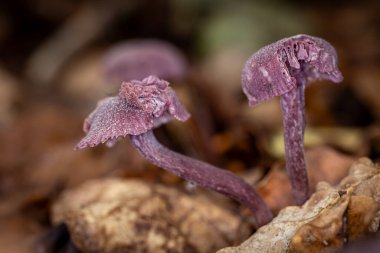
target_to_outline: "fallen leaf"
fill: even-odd
[[[38,240],[43,234],[45,232],[43,227],[34,220],[19,214],[12,214],[5,216],[0,216],[0,221],[1,225],[0,230],[0,243],[1,247],[0,252],[4,253],[8,252],[17,253],[33,252],[37,252],[38,245],[37,244]]]
[[[334,185],[338,184],[341,179],[346,176],[351,165],[354,160],[353,157],[340,153],[329,147],[325,146],[317,146],[317,147],[306,149],[305,156],[308,173],[310,192],[312,193],[315,191],[317,183],[321,181],[324,181],[330,184]],[[291,194],[291,190],[289,180],[285,170],[285,165],[282,161],[278,163],[274,164],[271,170],[258,186],[258,191],[265,201],[270,207],[274,213],[276,213],[283,208],[294,204]]]
[[[115,179],[95,180],[89,181],[75,189],[65,191],[53,207],[52,218],[54,224],[66,223],[76,246],[84,252],[178,252],[212,252],[220,248],[233,243],[240,235],[236,232],[241,231],[242,222],[239,217],[201,197],[195,195],[191,196],[179,192],[174,189],[160,185],[148,184],[142,181]]]
[[[338,187],[332,187],[328,183],[322,182],[317,185],[317,190],[302,207],[294,206],[290,206],[281,210],[277,217],[274,218],[271,223],[260,228],[246,241],[239,246],[222,249],[217,253],[243,253],[254,252],[267,253],[295,252],[299,253],[308,252],[334,252],[340,248],[345,242],[356,239],[368,232],[375,232],[379,229],[380,211],[380,166],[374,164],[367,158],[361,158],[352,164],[349,175],[343,179]]]
[[[305,151],[306,164],[308,169],[310,184],[310,191],[314,193],[317,182],[324,181],[330,184],[335,185],[339,183],[341,179],[345,177],[348,173],[348,171],[355,159],[354,157],[341,153],[327,146],[315,146],[317,147],[310,148]]]
[[[268,175],[261,181],[257,188],[257,190],[267,204],[274,213],[278,213],[281,209],[293,203],[293,201],[291,193],[291,189],[288,177],[284,169],[284,163],[275,163]]]

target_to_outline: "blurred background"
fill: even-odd
[[[148,182],[159,182],[175,186],[183,184],[181,180],[149,164],[132,149],[127,141],[121,141],[112,150],[101,146],[90,150],[72,151],[82,135],[82,122],[102,97],[116,94],[121,80],[109,76],[109,70],[116,45],[129,42],[160,41],[176,53],[181,65],[180,74],[167,77],[192,115],[192,119],[185,123],[172,123],[158,130],[157,134],[162,142],[180,152],[209,162],[238,173],[248,173],[255,167],[263,176],[275,162],[283,159],[281,107],[277,98],[251,109],[240,87],[241,69],[247,59],[259,48],[287,36],[303,33],[321,37],[330,42],[338,52],[340,68],[344,76],[344,83],[317,82],[306,89],[306,112],[307,118],[306,147],[326,145],[350,157],[368,156],[375,161],[380,162],[380,80],[380,2],[376,0],[356,1],[293,1],[275,0],[268,1],[194,0],[92,0],[16,0],[0,2],[0,141],[0,252],[31,252],[44,234],[52,228],[50,208],[56,197],[65,189],[73,187],[91,178],[116,176],[121,177],[138,177]],[[132,58],[127,64],[136,63]]]

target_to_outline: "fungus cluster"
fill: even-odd
[[[252,187],[239,177],[228,171],[173,151],[162,145],[154,136],[153,129],[174,119],[185,121],[191,117],[167,82],[155,76],[151,75],[141,81],[135,80],[123,82],[117,96],[105,98],[99,102],[95,110],[89,115],[84,124],[85,137],[75,147],[79,149],[95,146],[104,143],[111,145],[121,138],[129,136],[132,144],[148,161],[188,181],[223,194],[236,200],[252,210],[257,225],[261,226],[269,222],[272,218],[272,213],[261,197]],[[305,124],[305,115],[304,110],[305,104],[304,91],[309,82],[318,79],[326,79],[335,82],[342,82],[342,76],[337,66],[337,55],[335,50],[329,43],[322,39],[306,35],[299,35],[283,39],[259,50],[249,58],[243,70],[242,77],[242,86],[251,107],[275,96],[281,96],[281,102],[283,113],[286,165],[296,203],[301,205],[308,197],[308,182],[304,156],[303,143]],[[128,76],[127,72],[121,69],[122,74]],[[124,66],[116,61],[116,66]],[[127,56],[119,59],[129,59]]]

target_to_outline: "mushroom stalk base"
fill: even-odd
[[[285,148],[286,168],[290,181],[292,187],[292,191],[296,204],[301,205],[308,199],[309,195],[308,179],[304,155],[304,142],[305,118],[305,94],[304,92],[306,84],[306,78],[298,76],[297,79],[297,88],[289,91],[281,96],[281,102],[283,113],[284,136],[285,144]]]
[[[258,226],[261,226],[269,222],[273,217],[271,211],[253,187],[248,184],[242,179],[232,173],[209,164],[183,155],[170,150],[159,143],[151,130],[140,135],[130,137],[133,144],[146,159],[157,166],[162,168],[188,181],[231,197],[247,207],[252,211],[255,219]]]

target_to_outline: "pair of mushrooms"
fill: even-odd
[[[261,226],[269,222],[273,217],[271,211],[253,187],[237,176],[232,173],[209,164],[183,155],[170,150],[159,143],[153,133],[153,129],[174,119],[186,121],[190,116],[174,92],[169,86],[169,83],[154,76],[150,76],[140,81],[135,80],[122,83],[118,96],[106,98],[99,102],[96,109],[89,115],[84,124],[85,137],[77,144],[76,148],[93,147],[101,143],[112,144],[120,138],[129,136],[134,147],[150,162],[188,181],[231,197],[246,206],[252,211],[257,225]],[[303,140],[305,125],[304,106],[304,90],[309,81],[320,79],[326,79],[336,82],[342,81],[342,76],[337,67],[337,57],[335,49],[325,40],[307,35],[299,35],[283,39],[259,50],[247,61],[242,74],[242,85],[251,107],[275,96],[281,96],[281,101],[284,117],[284,132],[286,155],[286,167],[290,180],[294,197],[297,204],[302,204],[308,197],[308,182],[303,149]]]

